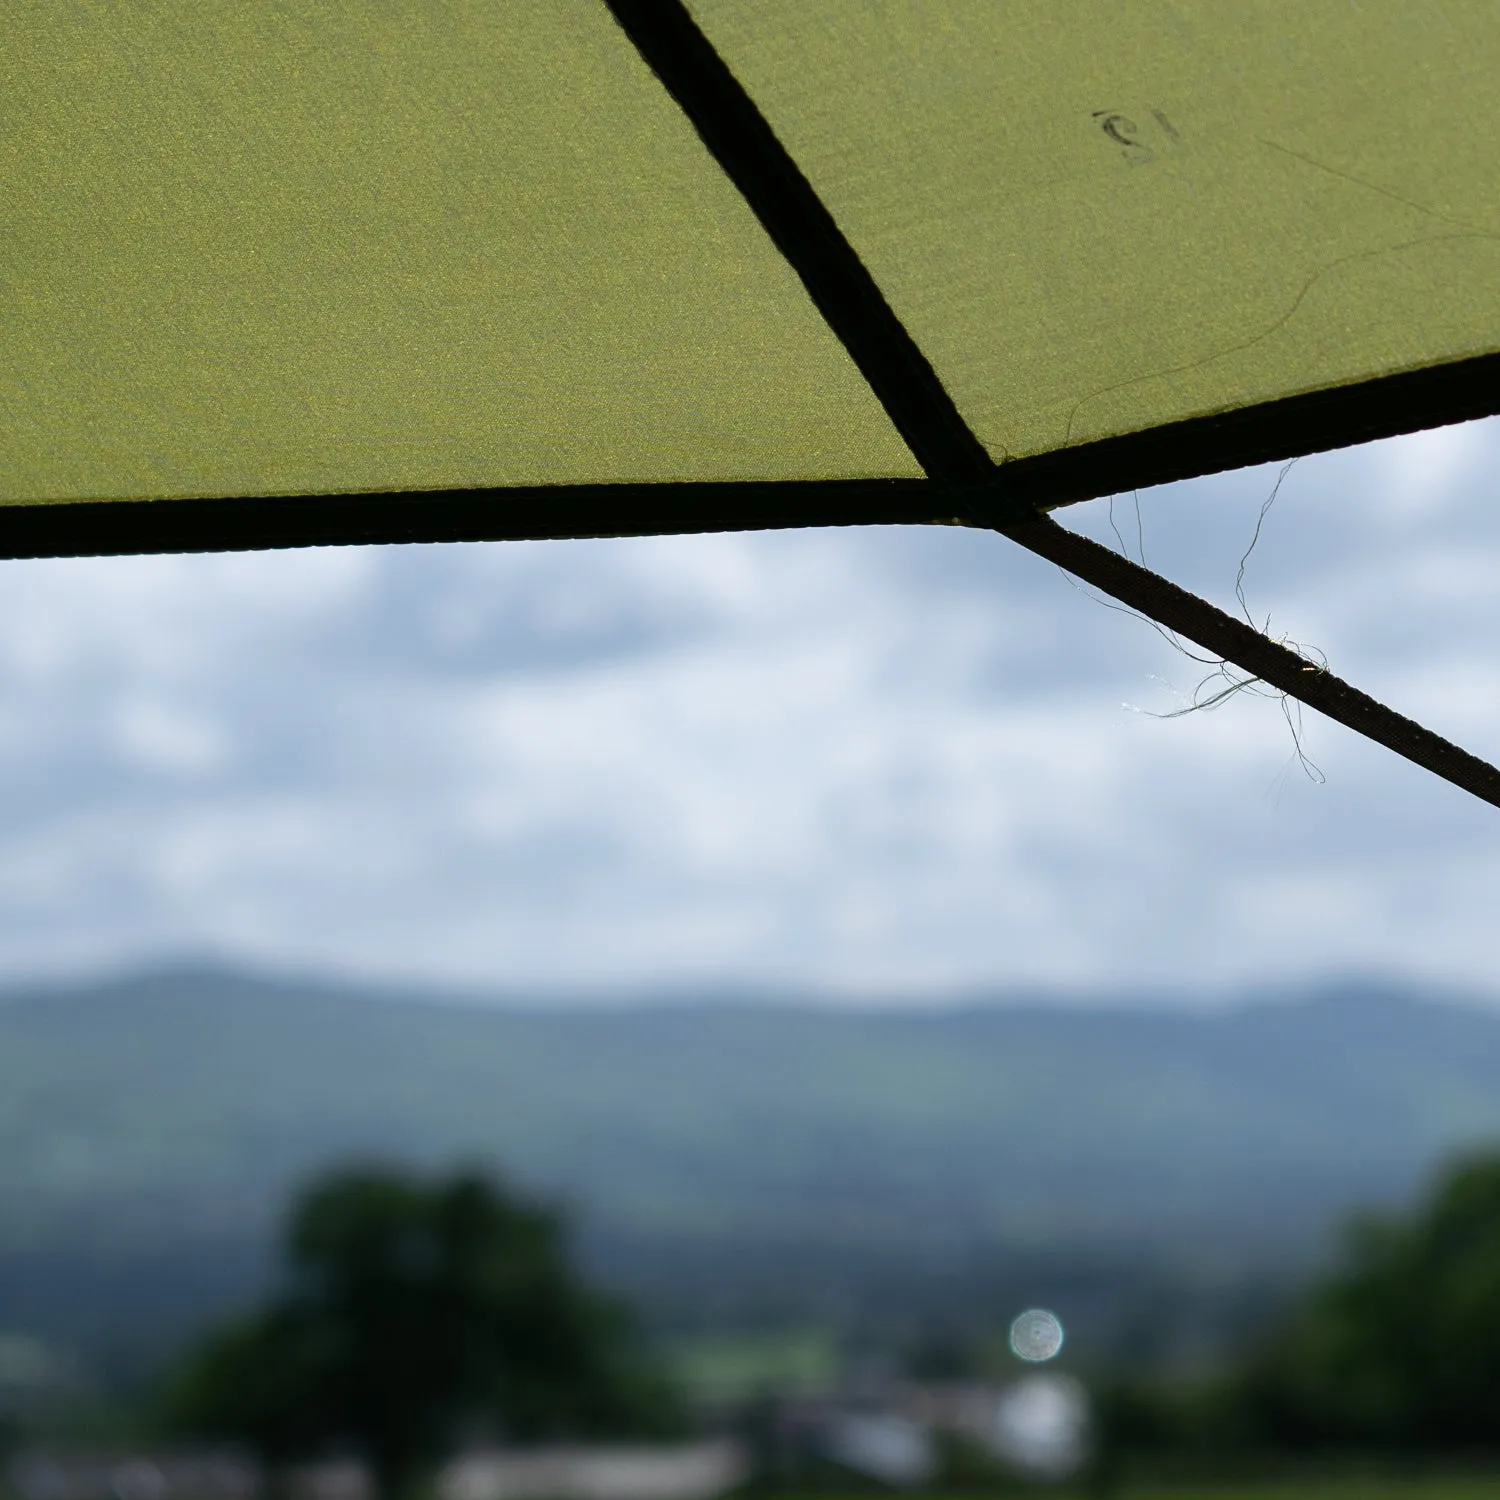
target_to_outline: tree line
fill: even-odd
[[[1100,1392],[1097,1412],[1101,1458],[1107,1466],[1139,1458],[1193,1455],[1210,1462],[1238,1455],[1272,1454],[1311,1457],[1365,1455],[1417,1461],[1431,1458],[1500,1460],[1500,1154],[1462,1161],[1442,1174],[1428,1198],[1406,1215],[1362,1216],[1347,1227],[1336,1267],[1309,1287],[1284,1317],[1218,1377],[1179,1384],[1108,1383]]]
[[[682,1413],[669,1381],[649,1356],[622,1306],[585,1285],[568,1260],[562,1222],[555,1213],[508,1191],[491,1178],[467,1171],[427,1181],[393,1169],[341,1171],[313,1185],[293,1206],[286,1232],[287,1285],[265,1308],[208,1334],[167,1383],[159,1414],[166,1431],[186,1437],[233,1441],[250,1448],[273,1472],[295,1462],[344,1451],[363,1457],[380,1500],[396,1500],[415,1491],[432,1466],[457,1447],[477,1441],[539,1442],[549,1439],[665,1435],[679,1428]]]
[[[564,1223],[555,1212],[474,1171],[425,1179],[392,1169],[343,1170],[313,1184],[295,1203],[287,1223],[284,1285],[263,1308],[210,1332],[184,1359],[164,1388],[158,1411],[166,1430],[185,1437],[233,1441],[255,1452],[271,1471],[335,1452],[362,1456],[381,1500],[404,1500],[451,1453],[476,1443],[662,1437],[685,1430],[685,1404],[620,1304],[584,1283],[569,1259]],[[1213,1377],[1180,1383],[1095,1380],[1094,1442],[1099,1483],[1140,1462],[1188,1460],[1212,1468],[1255,1454],[1500,1457],[1500,1158],[1499,1154],[1458,1164],[1407,1216],[1366,1217],[1348,1228],[1339,1263],[1231,1365]]]

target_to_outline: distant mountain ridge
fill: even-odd
[[[1500,1012],[1366,984],[1213,1011],[1001,1004],[902,1010],[736,1002],[573,1009],[500,1008],[199,971],[0,996],[0,1327],[84,1315],[69,1276],[128,1300],[133,1268],[170,1264],[186,1310],[221,1301],[256,1277],[288,1188],[322,1166],[349,1158],[484,1162],[573,1205],[602,1264],[633,1267],[776,1255],[929,1267],[989,1254],[1185,1253],[1202,1257],[1303,1255],[1349,1207],[1402,1198],[1442,1156],[1500,1136]]]

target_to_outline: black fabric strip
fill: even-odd
[[[1327,671],[1196,596],[1093,541],[1063,528],[1048,517],[1040,516],[1001,528],[1002,534],[1259,679],[1490,804],[1500,808],[1500,770],[1387,707]]]
[[[1497,359],[1396,377],[1356,394],[1331,391],[1010,464],[994,465],[806,179],[679,0],[605,0],[752,207],[858,365],[928,475],[959,493],[966,513],[1255,676],[1482,799],[1500,807],[1500,772],[1157,574],[1059,526],[1036,508],[1346,443],[1431,422],[1496,410]]]
[[[326,545],[548,539],[870,524],[918,524],[957,518],[956,503],[925,479],[879,479],[846,481],[669,483],[524,487],[287,497],[96,502],[0,506],[0,558],[246,550]]]
[[[790,262],[932,481],[888,480],[798,483],[595,485],[303,497],[0,506],[0,557],[245,549],[350,543],[519,539],[952,520],[956,514],[995,529],[1206,649],[1490,803],[1500,806],[1500,772],[1166,580],[1061,527],[1035,509],[1500,410],[1500,356],[1491,356],[1251,408],[996,466],[806,179],[679,0],[604,0]]]
[[[685,113],[707,146],[801,279],[825,320],[850,354],[923,469],[934,479],[965,484],[986,477],[993,467],[986,450],[966,424],[926,358],[887,303],[881,291],[764,117],[679,0],[604,0],[623,29]]]
[[[1500,411],[1500,355],[1489,355],[1004,463],[979,482],[955,485],[908,479],[564,485],[332,495],[0,505],[0,558],[205,551],[349,544],[567,538],[870,524],[950,523],[960,519],[989,528],[1027,517],[1038,507],[1062,505],[1253,463],[1286,458]]]
[[[1489,354],[1202,417],[1001,464],[995,472],[991,488],[1011,505],[1056,506],[1273,460],[1280,460],[1441,425],[1500,413],[1500,354]],[[982,492],[975,496],[975,505],[984,505]]]
[[[982,481],[954,485],[907,479],[563,485],[339,495],[0,505],[0,558],[203,551],[349,544],[566,538],[869,524],[950,523],[957,519],[996,529],[1047,507],[1403,433],[1436,424],[1500,412],[1500,355],[1488,355],[1075,447],[993,467]]]
[[[972,512],[981,525],[1021,507],[1050,507],[1280,458],[1287,458],[1469,418],[1500,413],[1500,355],[1488,355],[1284,399],[995,465],[833,218],[747,93],[691,17],[683,0],[604,0],[618,21],[673,96],[804,283],[818,308],[850,353],[926,473],[942,483],[978,487]]]

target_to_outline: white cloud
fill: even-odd
[[[0,564],[0,962],[10,974],[195,954],[505,989],[767,983],[893,994],[1038,981],[1090,987],[1217,986],[1274,976],[1386,967],[1487,984],[1490,913],[1500,899],[1495,813],[1309,714],[1305,742],[1329,783],[1303,779],[1276,704],[1244,698],[1210,714],[1159,720],[1200,675],[1145,625],[1104,608],[998,537],[938,529]],[[1326,649],[1336,670],[1479,751],[1500,756],[1500,520],[1487,493],[1500,461],[1500,425],[1481,424],[1302,461],[1290,473],[1245,574],[1255,616]],[[1269,467],[1142,495],[1147,556],[1180,581],[1232,607],[1235,570],[1277,470]],[[1104,505],[1066,518],[1112,541]],[[1134,512],[1127,496],[1115,518],[1133,545]]]

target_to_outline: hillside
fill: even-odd
[[[642,1296],[733,1317],[789,1297],[788,1267],[821,1298],[902,1296],[918,1285],[971,1287],[998,1264],[1062,1274],[1070,1267],[1275,1265],[1304,1257],[1346,1208],[1407,1195],[1439,1156],[1500,1133],[1500,1012],[1359,986],[1215,1012],[988,1003],[901,1013],[742,1002],[563,1010],[471,1005],[203,973],[13,994],[0,1001],[0,1324],[79,1338],[151,1317],[170,1330],[254,1285],[286,1190],[314,1169],[348,1157],[484,1161],[573,1205],[593,1261]]]

